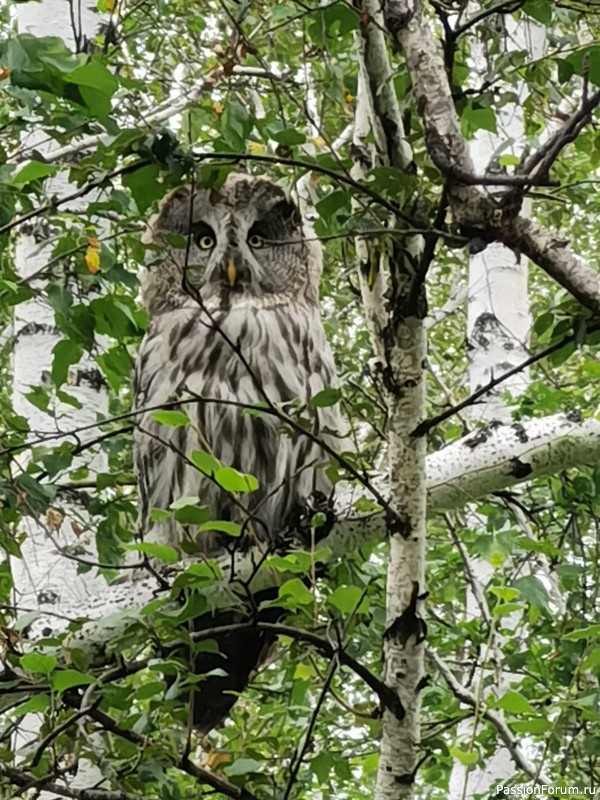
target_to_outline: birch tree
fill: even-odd
[[[469,380],[471,391],[487,383],[494,374],[499,374],[527,360],[531,333],[527,262],[500,243],[492,243],[483,252],[472,255],[469,261],[467,329],[469,340]],[[470,147],[475,167],[480,174],[493,174],[508,160],[522,158],[524,142],[524,108],[527,98],[527,87],[522,81],[515,85],[515,103],[505,105],[496,117],[497,133],[478,131]],[[461,760],[456,761],[450,779],[450,797],[460,798],[492,791],[495,784],[506,783],[515,772],[516,767],[509,751],[499,740],[499,747],[486,762],[474,770]],[[545,29],[525,18],[517,21],[510,18],[490,21],[493,28],[504,42],[508,53],[526,51],[538,60],[544,52]],[[503,401],[502,392],[508,392],[514,397],[521,395],[528,385],[528,371],[525,367],[504,384],[501,391],[491,392],[481,404],[475,405],[468,410],[469,420],[500,421],[510,421],[510,407]],[[468,582],[478,584],[468,589],[466,612],[469,618],[483,617],[492,632],[494,624],[484,597],[485,588],[493,578],[494,568],[481,557],[468,562]],[[502,649],[495,640],[495,634],[491,632],[487,658],[497,667],[487,689],[499,698],[509,690],[512,676],[502,666]],[[475,81],[486,72],[488,61],[485,42],[471,47]],[[458,742],[468,751],[476,736],[475,723],[466,719],[458,727]],[[486,684],[486,672],[484,668],[469,678],[474,687]],[[513,636],[518,636],[519,615],[515,614]],[[531,213],[531,201],[525,200],[523,213]],[[467,521],[477,528],[477,517],[469,514]],[[473,6],[468,9],[470,17],[478,10]]]
[[[52,40],[50,22],[30,38],[3,16],[1,124],[7,163],[0,170],[1,320],[50,325],[34,348],[8,338],[0,367],[14,389],[0,393],[2,432],[1,524],[4,655],[1,778],[8,797],[29,789],[83,800],[220,796],[236,798],[419,798],[447,796],[453,770],[486,771],[501,742],[511,760],[506,783],[584,785],[598,766],[594,544],[600,445],[596,362],[600,289],[595,269],[597,197],[589,174],[599,161],[592,118],[600,99],[593,16],[583,7],[534,2],[486,3],[469,12],[460,3],[265,4],[220,2],[128,5],[99,0],[104,22],[84,46]],[[161,574],[147,573],[136,529],[131,450],[130,372],[146,319],[136,304],[137,272],[145,257],[140,232],[168,189],[189,179],[215,188],[233,168],[263,175],[302,192],[327,253],[322,293],[328,335],[336,351],[342,389],[326,401],[341,402],[356,439],[356,455],[331,461],[337,491],[326,535],[312,550],[273,553],[264,566],[252,550],[210,564],[154,550],[166,562]],[[220,609],[247,609],[237,627],[259,627],[249,596],[276,581],[286,617],[270,630],[279,637],[278,651],[242,695],[225,726],[199,742],[179,688],[191,672],[181,648],[211,648],[211,626],[190,635],[188,622]],[[500,245],[514,254],[516,272],[530,259],[531,341],[469,385],[467,335],[468,255],[489,261]],[[44,565],[46,538],[20,537],[32,504],[39,520],[72,513],[72,498],[83,498],[96,553],[60,552],[59,569],[75,554],[82,594],[61,598],[60,617],[30,615],[39,603],[12,596],[33,559]],[[526,148],[500,152],[496,172],[471,154],[472,139],[501,130],[503,115],[521,105]],[[511,684],[494,695],[471,687],[469,676],[484,667],[490,619]],[[87,373],[92,364],[106,382],[108,410],[86,394],[67,420],[59,403],[77,392],[67,376]],[[551,33],[548,57],[527,43],[511,53],[496,32],[533,21]],[[18,755],[10,743],[19,720],[30,711],[43,713],[43,723]],[[47,242],[34,276],[20,272],[24,242],[31,233]],[[78,785],[71,776],[73,759],[83,754],[103,776]],[[547,565],[547,579],[538,583],[512,566],[538,560]],[[477,586],[481,618],[465,618],[467,586]],[[477,558],[494,569],[482,588],[468,571]],[[489,62],[473,74],[473,52],[485,40]],[[183,407],[180,399],[154,411],[170,421]],[[455,734],[467,720],[474,732],[469,748]],[[463,522],[468,503],[482,522],[479,528]],[[193,507],[182,498],[172,513],[184,519]],[[55,174],[68,178],[70,186],[55,187]],[[308,509],[317,529],[323,511]]]

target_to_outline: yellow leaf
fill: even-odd
[[[348,89],[344,88],[344,99],[347,104],[351,104],[354,100],[354,96]]]
[[[115,9],[116,5],[117,5],[116,0],[106,0],[106,4],[105,2],[107,12],[108,11],[111,12]]]
[[[10,69],[7,67],[0,67],[0,81],[5,79],[9,77],[10,73]]]
[[[221,102],[215,101],[212,105],[212,109],[214,114],[218,117],[219,117],[223,114],[224,108],[223,104]]]
[[[248,147],[251,153],[255,155],[264,154],[266,148],[262,143],[256,142],[249,142]]]
[[[94,274],[98,273],[100,261],[100,257],[98,249],[90,246],[87,250],[85,256],[85,261],[88,269],[90,273]]]
[[[222,752],[214,750],[206,754],[201,764],[202,767],[209,768],[213,771],[218,771],[221,766],[232,761],[232,753]]]
[[[308,135],[307,140],[312,143],[316,146],[319,147],[323,147],[325,144],[325,140],[321,137],[309,136]]]

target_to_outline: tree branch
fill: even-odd
[[[568,241],[543,229],[532,220],[518,217],[507,225],[497,229],[497,239],[512,249],[525,255],[568,291],[583,305],[596,313],[600,313],[600,274],[579,256],[572,252],[568,245]]]
[[[438,43],[424,14],[422,0],[394,0],[387,4],[390,27],[404,52],[417,105],[424,124],[426,144],[429,156],[441,172],[449,178],[449,200],[456,219],[466,228],[482,234],[485,241],[498,240],[515,251],[523,253],[564,287],[584,305],[596,312],[600,311],[600,276],[581,259],[570,251],[566,242],[557,236],[544,232],[534,223],[510,213],[495,205],[493,200],[468,184],[477,182],[466,142],[462,134],[451,91]],[[587,102],[592,104],[599,102],[595,95]]]
[[[54,781],[34,776],[22,769],[16,769],[3,765],[0,768],[0,777],[4,777],[14,786],[23,789],[41,788],[46,792],[51,792],[61,797],[70,798],[74,800],[139,800],[138,796],[127,792],[85,788],[78,789],[59,784]]]
[[[531,761],[523,750],[517,738],[512,732],[500,713],[488,708],[485,703],[480,702],[475,695],[460,684],[444,661],[431,647],[426,647],[426,655],[440,673],[457,699],[462,703],[474,709],[479,709],[480,715],[494,726],[517,766],[538,784],[552,784],[553,780]]]
[[[590,122],[592,113],[600,103],[600,90],[589,97],[584,99],[579,109],[551,136],[525,162],[519,170],[527,175],[534,173],[543,177],[548,175],[550,169],[564,147],[575,139],[584,126]]]

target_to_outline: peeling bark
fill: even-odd
[[[420,600],[425,591],[424,580],[426,525],[425,446],[424,438],[411,435],[424,416],[426,339],[424,322],[425,310],[417,267],[423,243],[421,237],[394,239],[391,252],[371,242],[363,242],[359,245],[361,292],[374,352],[374,370],[380,380],[388,411],[388,488],[391,513],[385,514],[386,532],[389,539],[386,593],[386,632],[383,645],[384,681],[400,698],[403,714],[384,708],[382,736],[375,794],[376,800],[399,800],[412,797],[420,756],[420,690],[424,676],[424,627],[419,614]],[[364,0],[361,7],[366,19],[359,48],[360,83],[354,143],[357,153],[365,153],[368,130],[372,130],[375,143],[368,160],[376,164],[392,165],[409,173],[414,171],[411,150],[405,138],[398,102],[391,80],[392,72],[384,35],[386,23],[377,0]],[[364,171],[363,160],[356,158],[353,174],[359,178]]]
[[[475,180],[474,170],[465,139],[462,135],[439,45],[424,14],[422,0],[394,0],[386,3],[387,15],[395,20],[394,34],[406,60],[419,113],[424,123],[427,150],[432,161],[449,180],[449,199],[454,218],[463,226],[463,232],[486,243],[497,240],[511,248],[516,254],[523,253],[565,288],[585,306],[596,312],[600,310],[600,277],[596,271],[570,250],[566,241],[557,234],[544,231],[534,223],[518,215],[520,202],[512,203],[504,208],[476,187],[468,185]]]

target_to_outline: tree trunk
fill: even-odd
[[[470,257],[469,277],[467,334],[469,345],[469,382],[472,393],[495,377],[526,361],[529,355],[530,318],[528,298],[528,263],[500,243],[493,243],[480,253]],[[476,172],[483,175],[498,168],[498,157],[506,152],[502,147],[507,141],[512,143],[511,154],[520,158],[524,144],[523,104],[527,95],[527,87],[522,83],[516,90],[520,103],[504,105],[497,113],[497,134],[479,131],[470,148]],[[450,777],[449,796],[452,800],[461,800],[474,794],[489,794],[495,785],[507,783],[516,770],[508,748],[499,743],[498,749],[486,763],[471,769],[456,760]],[[528,385],[528,369],[523,369],[467,410],[471,420],[510,423],[511,414],[501,394],[506,391],[517,397]],[[507,50],[527,50],[533,59],[541,57],[544,47],[544,30],[524,18],[517,22],[507,13],[497,21],[503,25]],[[466,616],[470,620],[481,616],[480,601],[495,569],[482,558],[472,558],[470,562],[468,582],[477,582],[476,592],[470,585],[467,591]],[[473,679],[476,688],[482,681],[494,683],[485,690],[499,697],[508,689],[508,675],[500,668],[494,677],[487,668],[476,672]],[[486,45],[478,45],[471,50],[475,68],[473,73],[477,82],[486,72]],[[468,719],[458,725],[457,739],[464,744],[472,741],[475,734],[472,720]],[[495,658],[502,658],[500,641],[495,636],[489,647],[496,652]],[[478,528],[479,522],[475,515],[469,514],[471,526]],[[531,204],[527,200],[521,213],[528,213]],[[511,620],[504,619],[503,624],[511,627]]]
[[[386,593],[386,629],[383,646],[384,662],[383,680],[398,696],[401,706],[394,710],[385,708],[375,796],[376,800],[399,800],[413,797],[415,777],[420,757],[420,691],[424,675],[424,630],[419,614],[419,598],[424,592],[426,521],[425,438],[412,436],[425,413],[425,309],[419,275],[414,269],[422,251],[422,239],[413,236],[380,245],[362,242],[358,246],[362,298],[374,352],[373,369],[378,378],[388,411],[388,432],[389,507],[386,517],[386,531],[389,541]],[[353,176],[362,177],[367,162],[411,170],[412,154],[406,141],[397,99],[391,79],[392,72],[384,36],[385,24],[379,3],[365,0],[361,7],[368,20],[358,39],[359,83],[354,142],[357,155]],[[367,144],[369,130],[373,132],[374,148]],[[390,219],[388,225],[395,228],[395,219]]]
[[[63,391],[80,403],[80,408],[52,398],[47,414],[28,401],[27,395],[33,387],[52,384],[53,350],[62,337],[55,324],[54,313],[45,297],[47,278],[36,280],[33,276],[45,268],[52,255],[51,224],[42,218],[37,223],[20,232],[15,244],[15,261],[19,276],[41,291],[37,298],[18,306],[13,322],[14,344],[12,363],[14,410],[27,420],[32,437],[49,436],[46,446],[50,449],[60,442],[51,438],[52,434],[94,423],[99,415],[106,416],[108,412],[107,395],[97,367],[91,356],[85,355],[78,365],[70,367]],[[38,611],[40,615],[31,627],[30,637],[34,639],[52,629],[58,614],[85,615],[91,597],[99,594],[106,585],[103,579],[91,573],[79,575],[77,562],[68,558],[69,552],[77,551],[93,558],[95,553],[94,530],[88,524],[88,514],[75,495],[58,497],[44,519],[33,515],[23,518],[22,558],[13,560],[14,602],[19,617],[22,612]],[[80,50],[99,24],[94,3],[89,7],[82,5],[76,18],[71,16],[72,5],[61,0],[20,4],[14,9],[19,31],[37,36],[59,36],[72,48]],[[37,746],[39,718],[28,714],[19,731],[17,749],[28,741]],[[72,786],[87,786],[99,780],[99,772],[83,759]],[[72,461],[70,470],[85,465],[91,476],[107,467],[105,457],[100,453],[90,459],[89,453],[86,458]],[[53,147],[42,131],[32,130],[23,140],[23,145],[43,153]],[[60,196],[72,190],[63,173],[47,181],[47,194]],[[86,206],[83,200],[68,207],[71,213],[81,213]],[[15,474],[27,468],[27,458],[18,458]],[[69,288],[57,270],[56,281]],[[47,798],[56,796],[45,792],[40,796]]]

